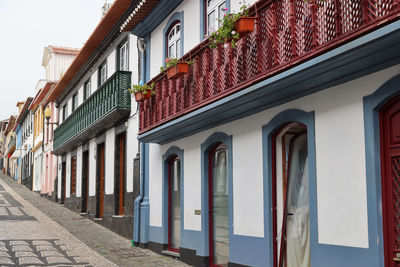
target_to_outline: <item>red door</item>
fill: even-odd
[[[99,156],[100,161],[99,166],[99,187],[98,191],[99,193],[98,197],[99,203],[99,209],[98,218],[103,218],[104,206],[104,186],[105,166],[105,158],[104,160],[105,152],[104,154],[105,150],[104,144],[100,144],[98,150],[100,155]]]
[[[385,266],[390,267],[400,267],[400,96],[391,101],[382,109],[380,114],[381,128],[381,138],[382,170],[382,200],[383,214],[384,234]]]

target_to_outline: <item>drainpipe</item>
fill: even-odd
[[[139,145],[140,161],[140,181],[139,196],[135,199],[134,204],[134,220],[133,239],[133,243],[135,246],[139,246],[140,240],[140,217],[141,209],[140,209],[144,196],[144,182],[145,178],[144,174],[145,162],[145,154],[144,156],[145,148],[145,144],[138,141]],[[137,46],[139,58],[138,63],[138,77],[140,81],[145,77],[144,72],[145,68],[144,67],[145,43],[144,39],[138,37],[137,42]],[[139,110],[139,105],[138,108]]]

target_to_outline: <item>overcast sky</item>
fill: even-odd
[[[101,9],[106,0],[0,0],[0,120],[8,118],[12,114],[18,114],[16,102],[25,100],[29,96],[34,96],[34,92],[37,81],[45,78],[45,72],[41,64],[44,46],[52,45],[81,48],[101,19]],[[108,0],[109,4],[114,1]]]

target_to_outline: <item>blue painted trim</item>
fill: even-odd
[[[164,124],[158,127],[139,135],[137,139],[141,140],[165,129],[173,127],[178,124],[200,115],[200,114],[214,110],[220,106],[227,105],[231,102],[238,101],[246,95],[254,94],[257,90],[264,89],[268,91],[270,86],[272,89],[279,81],[290,80],[290,76],[306,71],[311,68],[330,60],[335,61],[335,58],[342,54],[347,53],[368,43],[386,36],[394,36],[392,34],[400,29],[400,20],[388,25],[348,43],[301,64],[256,84],[248,87],[242,90],[194,111]],[[336,84],[329,83],[327,84],[322,84],[312,91],[315,92],[328,88]],[[245,110],[234,117],[229,116],[229,120],[239,119],[245,112]],[[342,82],[359,77],[359,76],[352,77],[351,74],[347,79],[342,81]],[[291,99],[289,97],[285,100],[279,99],[280,103],[286,102]],[[199,131],[194,130],[189,134],[193,134]],[[272,92],[269,95],[271,99],[274,93]],[[223,120],[221,123],[227,122],[228,120]],[[339,84],[340,82],[335,83]]]
[[[180,30],[181,34],[180,39],[180,50],[181,58],[184,54],[184,11],[180,11],[182,12],[175,12],[169,19],[166,25],[163,29],[163,65],[165,68],[165,61],[167,53],[167,35],[172,25],[177,21],[179,21],[181,29]]]
[[[263,169],[264,209],[264,230],[265,236],[269,239],[267,243],[267,256],[269,266],[273,266],[273,257],[274,253],[273,248],[273,231],[272,200],[271,198],[273,189],[272,186],[272,149],[272,136],[279,128],[288,123],[296,121],[301,123],[307,126],[308,161],[309,166],[310,216],[310,229],[311,251],[311,261],[314,265],[315,258],[314,247],[318,242],[317,204],[316,185],[316,169],[315,146],[315,137],[314,112],[307,112],[292,109],[284,111],[275,116],[268,124],[262,127],[263,161],[264,162]],[[314,266],[323,266],[318,264]]]
[[[149,190],[149,144],[145,142],[144,147],[144,183],[143,188],[144,192],[143,199],[140,205],[140,243],[148,243],[149,239],[149,235],[150,213]]]
[[[201,193],[202,199],[201,203],[202,211],[202,224],[201,247],[197,250],[197,254],[203,256],[209,256],[209,232],[208,213],[209,215],[208,198],[209,193],[208,190],[208,181],[209,177],[208,168],[208,155],[210,151],[214,148],[216,144],[221,143],[225,144],[228,148],[228,194],[229,194],[228,201],[229,209],[228,207],[229,219],[229,240],[232,241],[233,229],[233,169],[232,136],[229,136],[224,133],[220,132],[216,132],[207,138],[205,142],[201,144]],[[231,254],[231,245],[230,247],[230,256]]]
[[[173,10],[184,0],[161,0],[159,4],[154,8],[149,15],[145,18],[136,26],[132,30],[132,34],[142,38],[147,35],[151,33],[154,29],[160,25],[167,16],[173,12]]]
[[[205,25],[206,11],[205,7],[206,3],[207,0],[200,0],[200,9],[199,7],[200,13],[200,41],[203,41],[205,38],[205,31],[206,33]],[[228,8],[227,12],[230,13],[231,11],[231,7],[230,0],[225,0],[226,4],[227,9]]]
[[[380,146],[380,130],[379,111],[388,101],[400,93],[400,75],[397,75],[385,83],[371,95],[364,97],[363,101],[364,113],[364,130],[365,140],[366,162],[367,188],[368,214],[369,248],[374,249],[377,256],[375,263],[375,266],[384,266],[383,230],[382,198],[381,185],[381,169]],[[377,245],[377,239],[379,242]]]

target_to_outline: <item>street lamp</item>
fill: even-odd
[[[45,112],[44,110],[44,115],[46,120],[47,126],[50,124],[54,124],[58,126],[58,122],[49,122],[49,121],[51,117],[52,113],[49,107],[46,107]]]

